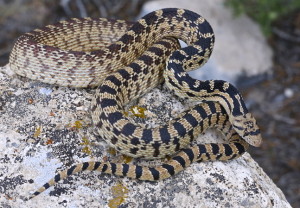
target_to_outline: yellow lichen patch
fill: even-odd
[[[35,138],[39,137],[42,131],[42,128],[41,127],[37,127],[34,133],[33,137]]]
[[[108,205],[111,208],[116,208],[120,205],[125,202],[125,198],[127,198],[128,190],[128,188],[123,185],[123,184],[119,182],[114,186],[112,187],[111,192],[112,190],[113,199],[110,199]]]
[[[91,150],[88,146],[85,146],[82,150],[82,152],[87,153],[85,154],[91,155],[92,151]]]
[[[83,142],[79,144],[82,145],[91,145],[91,143],[87,137],[83,137],[82,140]]]
[[[128,111],[129,112],[124,111],[126,112],[123,112],[126,117],[131,116],[133,116],[141,118],[145,118],[146,116],[145,114],[146,108],[141,107],[137,106],[131,106]]]
[[[108,148],[107,152],[112,155],[116,155],[117,153],[115,149],[110,147],[111,148]]]
[[[95,143],[91,142],[90,141],[87,137],[83,137],[82,139],[82,143],[79,144],[85,146],[82,150],[82,152],[87,153],[85,154],[91,155],[92,153],[92,152],[89,146],[95,145],[93,144]]]
[[[71,128],[71,130],[78,130],[86,126],[83,124],[83,121],[79,120],[75,121],[74,123],[70,123],[66,125],[67,128]]]
[[[143,118],[147,117],[145,115],[146,108],[141,107],[137,106],[132,106],[129,110],[133,115],[137,117]]]
[[[133,158],[129,156],[125,155],[123,155],[123,162],[127,164],[131,162]]]
[[[126,117],[130,116],[129,115],[129,113],[125,111],[123,112]]]
[[[71,126],[77,129],[79,129],[83,127],[82,121],[76,120],[78,121],[75,121],[73,126]]]

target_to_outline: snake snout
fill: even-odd
[[[256,121],[253,116],[249,113],[247,113],[247,114],[235,117],[234,118],[232,122],[232,124],[237,133],[248,143],[253,146],[258,147],[261,145],[262,139],[259,127],[258,126]]]

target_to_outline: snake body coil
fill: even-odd
[[[227,160],[238,157],[248,149],[248,143],[255,146],[259,145],[261,141],[260,133],[255,120],[247,110],[243,100],[236,88],[227,82],[218,80],[203,81],[195,80],[188,76],[186,72],[203,65],[208,59],[212,51],[214,40],[214,34],[209,24],[204,18],[193,12],[181,9],[164,9],[150,13],[135,23],[127,23],[123,21],[109,21],[104,19],[94,20],[88,18],[66,21],[23,35],[16,43],[10,57],[10,65],[18,74],[45,82],[64,86],[79,87],[98,86],[91,108],[93,122],[98,129],[98,133],[113,147],[122,153],[134,157],[139,157],[151,159],[160,158],[180,152],[169,161],[158,167],[144,167],[133,165],[104,162],[89,162],[76,165],[58,174],[50,181],[34,193],[34,197],[60,180],[74,173],[86,170],[95,170],[107,173],[144,180],[160,180],[171,176],[182,170],[194,161]],[[166,84],[179,95],[190,99],[203,100],[204,102],[185,112],[165,125],[155,128],[144,128],[128,119],[124,114],[124,106],[130,101],[140,96],[159,84],[165,76]],[[229,144],[201,144],[186,149],[189,143],[199,134],[212,127],[218,127],[229,140]],[[188,46],[179,50],[177,40],[171,37],[179,38],[186,42]],[[94,47],[97,42],[101,49]],[[167,69],[164,70],[167,57]]]

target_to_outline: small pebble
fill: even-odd
[[[286,88],[284,91],[284,95],[288,98],[290,98],[294,95],[294,91],[290,88]]]

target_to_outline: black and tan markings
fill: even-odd
[[[252,117],[248,113],[236,116],[236,110],[238,106],[240,112],[246,112],[242,98],[238,93],[232,93],[232,86],[225,82],[221,84],[224,91],[220,91],[219,82],[209,82],[203,85],[201,81],[188,80],[184,70],[191,70],[205,63],[211,54],[214,41],[213,32],[208,22],[202,17],[188,10],[176,9],[164,9],[150,13],[134,24],[126,31],[128,25],[120,28],[119,36],[113,36],[119,40],[111,44],[107,38],[114,32],[104,32],[104,38],[99,38],[104,31],[95,28],[93,24],[97,26],[105,25],[111,28],[119,27],[124,22],[120,21],[111,22],[104,19],[96,20],[88,19],[74,19],[30,33],[20,38],[13,50],[10,59],[10,64],[12,68],[22,74],[34,79],[41,79],[45,82],[74,87],[99,86],[92,102],[92,118],[100,134],[113,147],[122,153],[131,156],[151,159],[160,158],[180,152],[167,163],[157,167],[144,167],[133,165],[106,163],[85,163],[74,166],[57,176],[34,194],[36,195],[56,182],[69,175],[87,169],[145,180],[160,180],[175,174],[195,161],[226,160],[238,157],[247,149],[248,145],[243,139],[252,144],[258,145],[260,136],[259,131]],[[166,80],[171,89],[177,88],[175,92],[181,92],[191,99],[197,97],[203,100],[211,100],[198,105],[182,114],[165,125],[153,129],[143,128],[137,124],[131,122],[124,114],[124,105],[158,85],[162,80],[166,60],[169,55]],[[185,149],[191,141],[198,135],[210,127],[219,127],[230,141],[228,144],[200,144],[191,148]],[[35,64],[31,66],[18,55],[24,51],[28,52],[30,58],[37,56]],[[178,51],[177,40],[168,36],[183,39],[189,46]],[[103,48],[88,52],[99,39],[103,40]],[[66,36],[74,33],[69,43],[54,34]],[[31,73],[23,72],[21,67],[33,67]],[[93,34],[94,29],[97,33],[96,37],[82,34],[89,33]],[[79,46],[73,46],[82,41],[88,42],[89,46],[80,43]],[[181,63],[183,71],[176,70]],[[194,89],[201,90],[197,94]],[[78,32],[77,25],[81,28]],[[172,75],[175,79],[168,77]],[[229,121],[233,122],[231,127]]]
[[[161,158],[167,155],[172,155],[180,149],[186,147],[190,141],[189,134],[196,126],[191,124],[186,118],[181,116],[171,121],[166,125],[151,129],[144,128],[137,124],[132,123],[124,114],[124,110],[123,106],[133,99],[141,95],[158,84],[158,78],[161,74],[161,70],[152,70],[165,67],[165,59],[161,59],[161,53],[157,53],[156,46],[146,51],[139,59],[105,79],[96,92],[98,96],[92,103],[94,112],[92,116],[95,125],[99,127],[99,134],[108,141],[110,145],[122,153],[133,157],[152,158]],[[214,39],[213,32],[209,24],[200,16],[190,11],[177,9],[164,9],[149,14],[140,20],[130,29],[128,33],[140,37],[149,44],[156,41],[155,39],[170,35],[181,39],[187,42],[189,46],[180,50],[173,51],[167,63],[169,68],[168,71],[173,71],[173,76],[166,77],[166,82],[172,79],[172,83],[184,83],[177,91],[184,93],[190,88],[194,89],[198,86],[200,93],[196,94],[191,90],[187,97],[191,99],[210,100],[221,103],[229,115],[235,129],[241,137],[245,136],[248,141],[250,136],[251,143],[257,145],[260,137],[259,130],[254,119],[247,112],[247,110],[241,97],[235,88],[227,82],[209,81],[189,80],[192,84],[181,81],[186,79],[185,71],[174,73],[173,64],[185,70],[199,66],[206,62],[212,50]],[[209,107],[197,117],[198,121],[205,119],[210,113]],[[236,112],[237,106],[246,114],[241,115]],[[156,34],[155,38],[145,34],[151,31]],[[135,78],[137,75],[141,81],[136,87]],[[119,42],[124,42],[128,36],[122,36]],[[252,121],[253,126],[250,129],[245,123],[249,123]],[[187,63],[189,63],[187,69],[181,66]],[[146,88],[139,86],[142,84],[147,84]],[[209,123],[202,126],[209,126]]]
[[[248,111],[241,95],[235,87],[231,84],[225,81],[221,80],[208,80],[202,81],[194,79],[187,74],[183,65],[176,61],[172,61],[172,56],[176,57],[173,53],[166,69],[164,72],[164,76],[166,81],[167,86],[175,92],[178,96],[188,98],[192,100],[203,100],[219,102],[225,107],[226,111],[230,116],[230,120],[233,126],[238,133],[250,144],[254,146],[259,146],[261,142],[261,137],[259,128],[256,123],[256,121],[253,117]],[[182,53],[184,54],[188,52],[181,51],[177,55]],[[180,56],[185,59],[187,57],[182,55]]]
[[[184,169],[194,162],[198,161],[198,162],[219,160],[226,161],[239,157],[247,150],[249,146],[233,129],[229,121],[229,118],[224,109],[221,105],[215,102],[207,102],[206,104],[212,109],[216,109],[201,122],[198,125],[191,134],[197,135],[205,128],[203,125],[208,123],[224,132],[229,141],[228,143],[214,143],[200,144],[187,148],[182,149],[174,156],[170,160],[163,164],[155,167],[149,167],[122,163],[100,162],[93,161],[91,162],[85,162],[71,167],[57,174],[55,177],[32,194],[31,198],[36,196],[55,184],[73,174],[87,170],[94,171],[141,180],[152,181],[162,180],[171,177]],[[189,123],[197,123],[197,119],[187,111],[184,116]],[[204,114],[202,106],[198,105],[193,108],[191,112],[196,111],[200,114]]]

